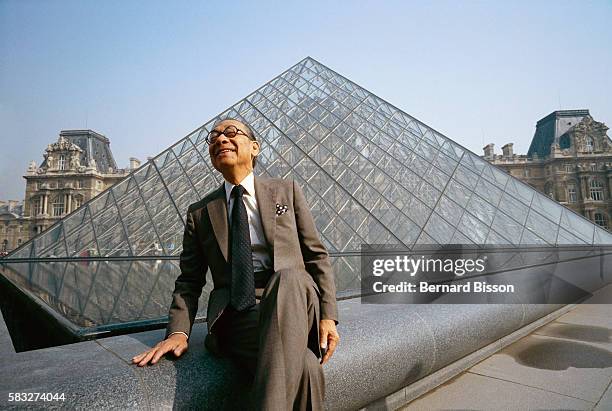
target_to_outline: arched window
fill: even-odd
[[[607,219],[605,213],[599,211],[595,213],[594,216],[595,223],[607,229],[608,228]]]
[[[549,182],[545,186],[545,194],[551,198],[551,199],[555,200],[553,184]]]
[[[602,182],[596,179],[591,179],[589,184],[590,190],[590,196],[592,200],[597,201],[601,201],[604,199],[603,196],[603,186]]]
[[[587,136],[585,140],[585,151],[588,152],[592,152],[594,147],[594,145],[592,137],[588,136]]]
[[[53,203],[53,216],[60,216],[63,214],[64,210],[64,196],[61,194],[55,197]]]

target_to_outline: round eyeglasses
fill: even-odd
[[[238,135],[243,135],[249,137],[245,132],[241,130],[234,126],[227,126],[223,131],[213,130],[207,135],[206,140],[207,144],[210,145],[215,144],[220,135],[224,135],[229,138],[234,138]]]

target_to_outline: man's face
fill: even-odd
[[[250,139],[245,135],[238,133],[235,137],[229,138],[223,134],[220,134],[214,143],[209,146],[209,153],[212,164],[218,171],[223,172],[233,169],[237,171],[241,169],[245,171],[250,171],[253,169],[252,164],[252,158],[259,153],[259,143]],[[233,126],[245,133],[247,128],[241,122],[233,120],[224,120],[213,129],[222,133],[228,126]]]

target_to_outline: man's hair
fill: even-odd
[[[212,130],[215,128],[222,122],[230,120],[231,121],[235,121],[241,123],[244,127],[243,131],[247,134],[247,136],[250,140],[259,142],[256,138],[252,130],[249,125],[244,122],[240,120],[235,118],[228,117],[219,120],[215,122],[211,129]],[[253,169],[255,168],[257,161],[257,156],[255,156],[252,160],[252,165]]]

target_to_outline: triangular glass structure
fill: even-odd
[[[612,234],[485,161],[460,145],[313,59],[309,56],[199,128],[46,231],[10,254],[8,258],[175,256],[180,253],[185,212],[188,206],[219,186],[222,177],[210,165],[205,138],[211,126],[220,118],[233,117],[248,123],[263,144],[256,174],[296,179],[302,185],[323,241],[333,254],[358,251],[362,243],[411,245],[460,243],[521,245],[612,244]],[[336,264],[350,264],[340,258]]]
[[[168,296],[180,271],[178,263],[187,207],[223,183],[221,175],[211,167],[205,138],[211,126],[220,118],[235,117],[250,125],[263,146],[255,174],[296,179],[306,195],[322,239],[330,251],[339,297],[360,296],[361,244],[415,245],[420,244],[581,245],[612,244],[612,234],[478,157],[455,142],[311,58],[306,58],[199,128],[66,217],[0,261],[0,274],[26,293],[26,299],[35,298],[77,338],[103,336],[167,323]],[[212,285],[209,281],[199,301],[198,320],[206,317],[206,301]],[[41,348],[24,344],[23,349]]]

